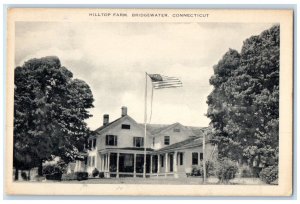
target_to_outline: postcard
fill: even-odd
[[[219,9],[134,9],[72,8],[11,8],[7,12],[7,32],[6,135],[5,190],[8,195],[110,195],[155,196],[288,196],[292,194],[293,162],[293,10]]]

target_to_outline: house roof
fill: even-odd
[[[166,130],[167,130],[178,125],[182,126],[187,129],[191,131],[191,132],[195,134],[190,136],[201,136],[203,134],[203,130],[206,128],[201,127],[185,126],[177,122],[176,123],[170,124],[147,124],[147,131],[149,131],[152,135],[156,135],[165,131]],[[143,123],[139,123],[139,125],[144,127],[144,125]]]
[[[176,143],[173,144],[162,148],[157,150],[158,152],[163,151],[167,151],[169,150],[178,148],[194,142],[196,138],[197,139],[201,137],[192,137],[190,138],[189,138],[180,142]]]
[[[147,130],[148,134],[150,134],[154,136],[167,130],[178,125],[183,127],[188,130],[190,130],[193,135],[189,135],[192,136],[202,136],[206,128],[201,127],[185,126],[177,122],[176,123],[170,124],[147,124]],[[133,121],[138,126],[143,129],[144,128],[144,124],[142,123],[138,123],[128,115],[125,115],[111,122],[96,129],[95,132],[99,134],[113,126],[120,121],[126,118]]]
[[[127,119],[128,120],[132,122],[132,124],[134,124],[139,128],[142,130],[145,129],[139,125],[141,124],[139,124],[132,118],[128,115],[124,115],[126,116],[123,116],[111,122],[106,125],[104,125],[100,127],[94,131],[97,134],[95,135],[100,134],[101,134],[106,131],[114,127],[123,121]],[[149,137],[150,132],[148,130],[147,134]],[[93,135],[92,137],[94,137]]]
[[[147,124],[147,130],[153,135],[158,133],[170,126],[169,124]],[[139,124],[143,126],[145,125],[143,124]]]
[[[98,132],[106,128],[120,120],[124,117],[126,116],[123,116],[111,122],[106,125],[104,125],[96,129],[95,132]]]
[[[177,143],[175,143],[171,145],[164,147],[160,149],[156,150],[156,152],[166,152],[177,149],[184,149],[191,148],[197,146],[202,146],[203,142],[203,136],[205,135],[206,142],[204,143],[210,143],[210,139],[206,134],[208,133],[206,132],[210,130],[209,128],[202,128],[199,132],[200,135],[193,137],[191,137],[187,139]]]

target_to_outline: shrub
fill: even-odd
[[[217,171],[217,175],[220,183],[228,183],[229,181],[230,180],[235,178],[237,171],[238,173],[238,168],[236,163],[231,160],[227,158],[225,158],[219,161],[219,165]]]
[[[62,173],[58,172],[50,174],[46,174],[46,179],[49,180],[61,180],[62,176]]]
[[[60,167],[54,164],[54,165],[52,164],[48,164],[50,165],[47,165],[44,167],[42,173],[43,171],[43,175],[48,175],[58,173],[62,174],[62,171]]]
[[[268,184],[272,183],[273,182],[277,179],[278,179],[278,166],[270,166],[265,168],[260,172],[259,176],[261,180]]]
[[[87,180],[88,178],[88,173],[86,172],[76,172],[75,175],[76,175],[76,179],[79,181],[83,180]]]
[[[240,170],[241,173],[241,177],[244,178],[253,178],[254,176],[253,170],[248,166],[242,166]]]
[[[68,174],[63,174],[62,176],[62,180],[76,180],[77,178],[76,174],[75,173],[72,173]]]
[[[44,167],[42,173],[43,171],[43,175],[45,175],[46,179],[49,180],[61,180],[62,176],[62,170],[59,165],[55,164],[49,164]]]
[[[193,167],[191,172],[191,176],[200,176],[200,168],[198,167]]]
[[[104,172],[99,172],[99,178],[104,178]]]
[[[26,173],[25,172],[21,172],[21,176],[23,180],[28,180],[28,177]]]
[[[92,176],[95,177],[97,177],[99,174],[99,172],[97,168],[95,168],[92,172]]]

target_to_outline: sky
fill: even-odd
[[[273,24],[209,23],[134,23],[72,22],[16,22],[15,42],[15,66],[21,66],[26,61],[32,58],[38,58],[46,56],[56,56],[60,58],[61,64],[73,72],[74,77],[85,81],[90,86],[95,100],[94,107],[89,112],[94,116],[86,120],[89,127],[93,130],[103,125],[103,114],[109,114],[110,121],[117,119],[121,116],[121,107],[125,105],[128,109],[128,114],[139,123],[144,123],[145,73],[160,74],[167,76],[177,77],[183,82],[183,87],[166,89],[154,90],[151,122],[149,117],[150,113],[151,83],[148,77],[147,92],[148,122],[155,124],[170,124],[178,122],[184,125],[204,127],[208,126],[210,121],[205,115],[208,107],[206,103],[207,97],[213,88],[209,83],[209,79],[213,74],[213,67],[230,48],[240,52],[244,40],[253,35],[258,35],[264,30],[270,28]]]

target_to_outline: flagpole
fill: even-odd
[[[144,163],[143,174],[143,178],[146,178],[146,139],[147,123],[147,72],[145,72],[145,96],[144,113]]]

